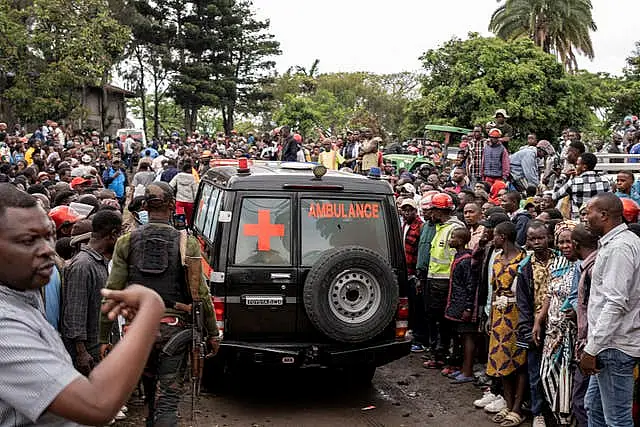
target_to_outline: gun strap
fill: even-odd
[[[181,259],[181,263],[183,267],[186,267],[186,255],[187,243],[188,235],[186,231],[187,230],[180,230],[179,250]]]
[[[180,233],[179,248],[182,266],[183,266],[186,284],[189,290],[193,302],[200,301],[199,289],[201,277],[201,270],[200,257],[188,257],[186,253],[188,235],[186,230],[181,230]]]

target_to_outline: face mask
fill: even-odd
[[[149,218],[148,211],[144,211],[144,210],[138,212],[138,222],[143,225],[149,223]]]

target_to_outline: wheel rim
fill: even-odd
[[[328,294],[329,305],[333,314],[341,321],[351,324],[358,324],[366,322],[377,312],[381,302],[381,290],[380,285],[377,279],[367,271],[359,269],[350,269],[342,272],[332,281]]]

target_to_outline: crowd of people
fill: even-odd
[[[587,152],[578,132],[568,130],[556,146],[529,133],[526,145],[510,153],[511,129],[492,125],[505,124],[506,112],[500,109],[489,130],[477,125],[465,139],[452,168],[419,170],[415,176],[403,170],[394,186],[403,227],[407,268],[410,279],[410,327],[414,338],[412,352],[423,353],[424,368],[437,369],[454,384],[472,383],[485,388],[485,394],[472,404],[488,412],[495,423],[504,427],[520,425],[530,412],[534,425],[631,426],[640,424],[637,397],[640,385],[633,373],[640,359],[640,290],[637,286],[640,267],[640,233],[637,182],[633,173],[623,169],[613,182],[595,171],[598,160],[594,153]],[[632,144],[623,148],[632,151]]]
[[[99,319],[103,287],[119,291],[125,282],[128,253],[146,240],[135,233],[149,223],[166,222],[175,214],[187,223],[191,218],[200,176],[223,159],[275,160],[319,163],[329,168],[387,179],[395,190],[402,225],[410,292],[410,323],[413,339],[412,352],[424,353],[424,368],[438,369],[455,384],[473,383],[488,389],[473,405],[493,414],[492,420],[503,427],[520,425],[529,410],[535,426],[576,422],[578,426],[633,425],[634,370],[640,357],[640,291],[636,286],[640,269],[639,211],[640,185],[631,172],[620,171],[614,183],[595,171],[599,159],[582,144],[579,132],[568,128],[555,144],[529,133],[524,147],[514,150],[513,132],[506,110],[498,110],[493,121],[463,136],[455,161],[447,158],[448,145],[426,140],[386,142],[366,127],[335,138],[319,134],[316,142],[304,140],[287,125],[262,135],[201,135],[195,132],[185,139],[176,135],[144,144],[130,135],[121,140],[92,133],[72,132],[49,120],[29,135],[18,125],[11,132],[0,122],[0,184],[12,203],[31,209],[30,202],[6,188],[32,195],[54,225],[56,262],[41,289],[42,304],[28,303],[44,312],[49,325],[59,334],[74,368],[89,376],[122,333],[122,322],[111,328],[113,317]],[[179,392],[170,377],[158,378],[147,387],[160,387],[155,416],[174,422]],[[623,134],[611,145],[633,154],[640,136],[637,118],[627,118]],[[169,308],[161,324],[182,324],[189,300],[161,295]],[[410,153],[431,160],[413,171],[395,167],[382,154]],[[174,359],[169,370],[174,377],[182,369]],[[216,330],[212,309],[207,307],[211,329]],[[174,231],[153,229],[156,236]],[[478,362],[487,364],[481,371],[474,370]],[[160,327],[167,341],[173,335]],[[116,418],[126,417],[123,407]]]

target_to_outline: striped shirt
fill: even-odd
[[[581,175],[571,178],[562,185],[557,187],[554,191],[553,200],[557,201],[569,195],[571,202],[572,219],[579,219],[579,211],[582,205],[588,202],[591,198],[596,196],[598,193],[610,191],[611,185],[607,179],[598,175],[593,171],[585,171]]]
[[[29,426],[66,427],[79,426],[76,423],[66,420],[47,411],[50,404],[68,385],[81,376],[74,368],[70,358],[56,330],[47,322],[44,312],[44,305],[39,290],[16,291],[0,283],[0,329],[3,335],[0,344],[0,427]]]
[[[484,138],[479,140],[472,140],[469,145],[470,148],[469,152],[471,158],[469,164],[469,176],[473,178],[480,177],[482,176],[482,164],[485,142]]]

